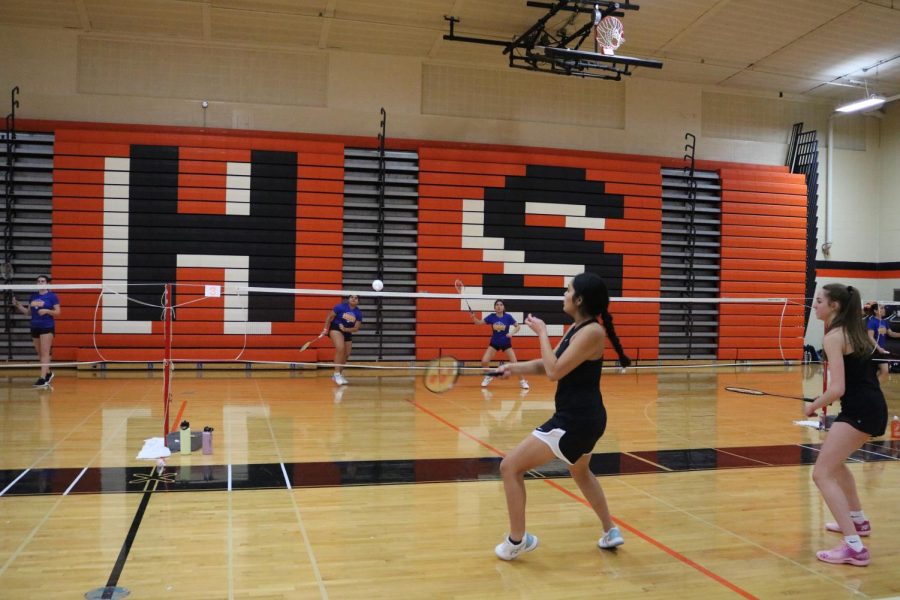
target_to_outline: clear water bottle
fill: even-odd
[[[209,426],[205,426],[202,433],[202,454],[207,455],[212,455],[212,436],[213,428]]]
[[[180,452],[183,454],[191,454],[191,431],[189,422],[185,420],[180,423]]]

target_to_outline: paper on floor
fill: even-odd
[[[144,446],[136,457],[138,459],[155,459],[163,457],[167,457],[171,455],[171,453],[169,449],[165,447],[164,439],[160,437],[146,439],[144,442]]]

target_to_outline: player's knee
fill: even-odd
[[[510,476],[515,476],[525,471],[520,469],[516,462],[507,456],[503,458],[500,464],[500,470],[501,476],[505,477]]]
[[[813,468],[812,477],[815,484],[819,487],[829,480],[834,478],[834,470],[825,465],[817,463]]]

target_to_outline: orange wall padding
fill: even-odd
[[[290,287],[340,289],[342,277],[344,148],[365,146],[359,138],[208,131],[193,129],[56,124],[53,200],[52,272],[54,283],[99,283],[104,275],[104,231],[105,159],[128,157],[133,145],[178,147],[177,213],[213,216],[224,214],[226,161],[245,163],[256,150],[297,153],[295,250]],[[479,287],[487,276],[502,276],[506,267],[476,247],[464,247],[465,200],[480,200],[535,168],[577,170],[621,201],[622,213],[600,227],[584,226],[581,243],[603,243],[603,254],[621,264],[621,296],[654,298],[659,297],[661,225],[661,166],[672,166],[672,159],[556,150],[397,140],[396,148],[417,149],[420,157],[417,291],[454,293],[454,279]],[[806,192],[802,177],[789,174],[783,168],[711,162],[704,166],[722,169],[722,297],[804,297]],[[175,326],[174,357],[179,360],[212,360],[329,361],[334,355],[327,340],[300,354],[296,347],[319,333],[328,311],[341,298],[301,296],[293,300],[293,321],[273,322],[271,335],[247,335],[223,334],[224,301],[207,299],[179,310]],[[55,360],[160,360],[162,353],[162,322],[153,322],[152,335],[103,333],[94,322],[98,295],[93,292],[58,291],[64,311],[56,329]],[[801,305],[791,305],[783,318],[781,305],[723,305],[720,316],[719,359],[780,359],[779,338],[786,358],[800,358],[804,323]],[[488,342],[489,327],[474,324],[456,299],[420,299],[417,304],[416,358],[426,360],[445,353],[469,361],[480,359]],[[658,303],[613,302],[611,309],[622,344],[633,358],[656,359],[659,353]],[[521,280],[525,289],[556,289],[561,299],[565,277],[560,271],[527,269]],[[226,271],[216,267],[182,267],[177,270],[176,284],[221,283]],[[524,232],[571,228],[564,215],[530,213],[523,216]],[[520,359],[537,356],[537,338],[524,335],[513,340]],[[555,252],[567,252],[571,242],[549,238],[543,245]],[[180,291],[179,303],[201,299],[199,291]],[[571,263],[592,260],[571,249]],[[159,227],[160,241],[179,235]],[[223,238],[242,233],[222,231]]]
[[[803,300],[805,294],[806,204],[806,187],[803,175],[787,173],[784,168],[772,167],[770,171],[727,168],[720,169],[722,192],[722,210],[720,292],[722,297],[748,298],[785,297],[792,301],[785,310],[783,305],[727,304],[721,305],[718,359],[729,360],[780,359],[782,350],[786,359],[795,360],[801,358],[804,333]]]
[[[104,218],[104,166],[106,157],[128,158],[131,145],[178,146],[178,213],[224,215],[226,161],[248,162],[252,149],[291,152],[298,156],[293,280],[287,287],[341,289],[343,190],[343,144],[336,141],[318,141],[259,136],[238,137],[196,133],[61,128],[56,131],[53,192],[52,269],[55,284],[99,283],[103,278]],[[229,360],[238,357],[245,360],[296,361],[330,360],[334,355],[328,344],[320,344],[300,354],[297,347],[320,332],[327,314],[340,297],[304,296],[294,299],[294,322],[273,322],[271,335],[251,335],[245,336],[223,334],[223,300],[209,299],[177,309],[172,353],[177,360]],[[163,351],[161,320],[152,324],[153,335],[103,333],[94,312],[102,319],[102,311],[96,310],[99,295],[94,291],[58,291],[64,315],[58,321],[54,352],[56,360],[161,360]],[[178,268],[177,273],[178,304],[200,299],[199,286],[193,294],[187,284],[223,284],[223,268]],[[162,228],[158,234],[162,243],[172,234]],[[227,239],[238,231],[221,231],[218,236]]]
[[[462,248],[462,227],[471,214],[463,210],[464,200],[483,200],[487,188],[503,188],[508,178],[523,177],[530,165],[583,169],[587,181],[604,182],[606,193],[623,195],[624,213],[621,219],[607,219],[605,229],[585,229],[582,240],[605,241],[604,252],[622,259],[622,295],[630,297],[659,297],[661,222],[661,177],[659,163],[578,156],[563,156],[526,151],[514,152],[425,146],[420,148],[419,290],[454,294],[454,280],[459,279],[469,288],[481,286],[484,274],[503,273],[503,264],[486,259],[480,248]],[[491,329],[486,325],[475,325],[456,300],[419,299],[417,306],[420,323],[417,338],[417,359],[430,359],[442,354],[451,354],[462,360],[480,360],[488,344]],[[659,338],[657,304],[614,303],[611,308],[617,332],[628,354],[645,359],[657,359]],[[555,309],[561,315],[565,276],[551,271],[524,276],[525,291],[516,290],[518,294],[527,295],[527,288],[554,288],[561,301]],[[561,227],[565,217],[528,214],[525,219],[525,231],[534,228],[534,236],[540,236],[539,226]],[[538,355],[537,337],[520,335],[512,341],[518,357],[532,358]],[[546,240],[546,246],[559,251],[567,250],[566,241]],[[572,250],[572,263],[586,262],[587,258]],[[614,358],[616,354],[608,348],[607,357]]]

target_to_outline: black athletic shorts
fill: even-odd
[[[859,398],[849,398],[845,396],[841,401],[841,411],[835,421],[848,423],[856,429],[872,436],[878,436],[883,435],[887,427],[888,419],[888,410],[883,394],[869,393]]]
[[[41,335],[49,333],[50,334],[55,334],[55,327],[51,327],[47,328],[31,328],[31,337],[35,339],[39,338]]]
[[[589,454],[605,431],[607,420],[605,408],[595,418],[581,419],[574,421],[561,418],[556,414],[549,420],[534,430],[532,434],[548,444],[555,454],[569,464],[573,464],[585,454]]]
[[[343,332],[337,327],[332,327],[331,326],[330,331],[337,331],[343,334],[344,340],[346,342],[351,342],[352,340],[352,333],[347,332]]]

